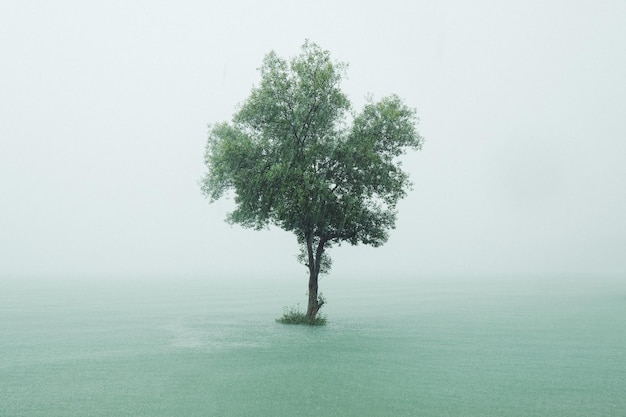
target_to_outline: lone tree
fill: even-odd
[[[349,100],[339,87],[346,68],[345,64],[332,61],[329,52],[307,41],[299,55],[287,62],[272,51],[266,56],[260,69],[261,80],[233,118],[232,122],[211,125],[204,159],[209,170],[200,181],[202,191],[212,202],[220,198],[229,190],[234,191],[235,209],[227,217],[228,222],[259,230],[272,224],[294,233],[301,248],[300,258],[308,269],[308,305],[305,320],[313,324],[324,301],[318,294],[318,276],[330,269],[330,260],[326,252],[332,245],[347,242],[353,245],[361,243],[377,247],[386,242],[389,230],[395,227],[397,201],[405,196],[411,184],[398,159],[408,148],[421,149],[422,139],[415,128],[417,121],[415,113],[394,94],[375,103],[370,97],[360,113],[352,112]]]

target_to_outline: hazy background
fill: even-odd
[[[426,140],[422,151],[408,156],[404,162],[416,186],[399,207],[398,224],[387,245],[377,249],[344,247],[333,249],[333,278],[404,276],[558,276],[621,277],[626,271],[626,6],[625,1],[405,1],[271,1],[106,1],[1,1],[0,12],[0,278],[21,279],[42,277],[87,279],[161,277],[220,279],[225,276],[305,278],[304,269],[296,263],[296,238],[278,229],[257,232],[229,226],[222,221],[233,201],[209,205],[196,184],[204,171],[203,154],[209,123],[228,120],[260,78],[256,69],[272,48],[285,58],[297,54],[306,37],[332,52],[333,58],[351,64],[343,88],[358,110],[369,92],[376,98],[395,92],[416,109],[421,120],[419,130]]]

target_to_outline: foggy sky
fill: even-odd
[[[295,55],[306,38],[331,51],[333,58],[350,64],[343,88],[358,111],[369,92],[377,99],[394,92],[417,111],[425,147],[403,160],[415,186],[399,207],[397,227],[384,247],[334,247],[332,277],[379,276],[623,276],[626,270],[626,1],[551,1],[509,2],[487,1],[376,2],[286,1],[176,2],[130,1],[84,2],[80,1],[32,2],[5,0],[0,3],[0,114],[0,278],[71,277],[90,279],[144,277],[195,277],[218,280],[225,276],[303,276],[304,268],[296,263],[296,238],[276,228],[260,232],[230,226],[222,221],[234,202],[227,200],[209,205],[199,189],[208,124],[228,120],[259,79],[257,69],[270,49],[286,58]]]

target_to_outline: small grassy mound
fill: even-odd
[[[308,318],[305,313],[301,312],[297,307],[292,307],[286,308],[284,310],[283,316],[275,320],[279,323],[284,324],[306,325],[313,326],[322,326],[326,324],[326,317],[318,315],[313,319]]]

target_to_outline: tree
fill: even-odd
[[[397,202],[405,195],[411,184],[398,159],[408,149],[421,149],[422,139],[415,129],[417,121],[414,110],[405,105],[397,95],[391,95],[375,103],[370,97],[360,113],[352,113],[350,102],[339,87],[346,70],[345,64],[332,61],[329,52],[308,41],[302,47],[301,53],[287,62],[272,51],[266,56],[260,69],[261,80],[233,117],[232,123],[220,123],[211,126],[204,158],[208,169],[200,183],[203,193],[212,201],[219,199],[229,190],[233,190],[236,207],[227,217],[227,221],[258,230],[273,225],[294,233],[301,248],[300,258],[307,267],[309,277],[307,319],[313,321],[325,301],[318,294],[318,277],[331,267],[327,252],[333,245],[345,242],[355,245],[361,243],[378,247],[387,241],[389,229],[395,228]]]

